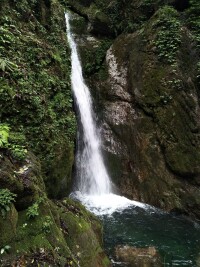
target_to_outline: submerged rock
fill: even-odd
[[[117,261],[123,262],[127,267],[163,267],[164,265],[162,264],[160,256],[155,248],[156,247],[140,248],[133,247],[127,246],[117,246],[115,249],[115,253]]]

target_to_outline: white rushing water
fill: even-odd
[[[78,171],[77,192],[72,193],[72,197],[79,199],[88,209],[98,214],[110,214],[116,210],[122,210],[130,205],[139,206],[145,208],[144,204],[126,199],[126,198],[112,193],[112,184],[104,164],[100,149],[100,140],[93,116],[92,103],[89,89],[83,80],[82,69],[77,50],[77,47],[70,29],[70,14],[65,14],[67,29],[67,35],[70,47],[71,47],[71,55],[72,69],[71,78],[72,88],[77,106],[79,110],[83,133],[82,140],[83,144],[78,147],[77,165]]]
[[[66,14],[67,34],[71,50],[72,73],[71,76],[72,88],[80,114],[81,121],[83,130],[83,142],[84,148],[79,153],[79,157],[78,161],[81,166],[79,174],[79,184],[78,188],[82,193],[87,194],[92,194],[99,195],[109,193],[111,192],[111,183],[105,167],[103,161],[102,156],[100,152],[100,141],[97,132],[96,126],[93,117],[92,105],[90,93],[88,88],[84,81],[82,73],[82,69],[80,61],[78,56],[77,49],[76,45],[70,31],[69,16],[70,15]]]

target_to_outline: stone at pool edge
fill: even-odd
[[[115,252],[116,260],[125,263],[127,267],[163,267],[163,266],[160,255],[159,254],[155,248],[156,247],[139,248],[128,246],[120,246],[120,245],[115,247]]]

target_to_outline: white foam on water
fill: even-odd
[[[121,212],[125,209],[129,208],[130,207],[138,207],[144,209],[149,209],[150,207],[149,205],[141,203],[136,201],[130,200],[122,196],[111,193],[107,194],[97,195],[85,195],[80,193],[82,192],[75,192],[71,194],[71,197],[80,201],[86,208],[92,212],[97,215],[110,215],[115,212]]]

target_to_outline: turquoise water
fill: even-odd
[[[161,254],[164,266],[179,266],[196,267],[200,265],[197,265],[198,254],[200,254],[200,225],[188,220],[183,217],[173,215],[156,210],[146,210],[132,206],[119,212],[115,212],[111,215],[104,215],[100,217],[104,225],[104,230],[105,246],[110,257],[114,259],[114,247],[118,245],[128,245],[136,247],[145,247],[154,246]],[[116,263],[112,266],[122,267],[126,265]]]

